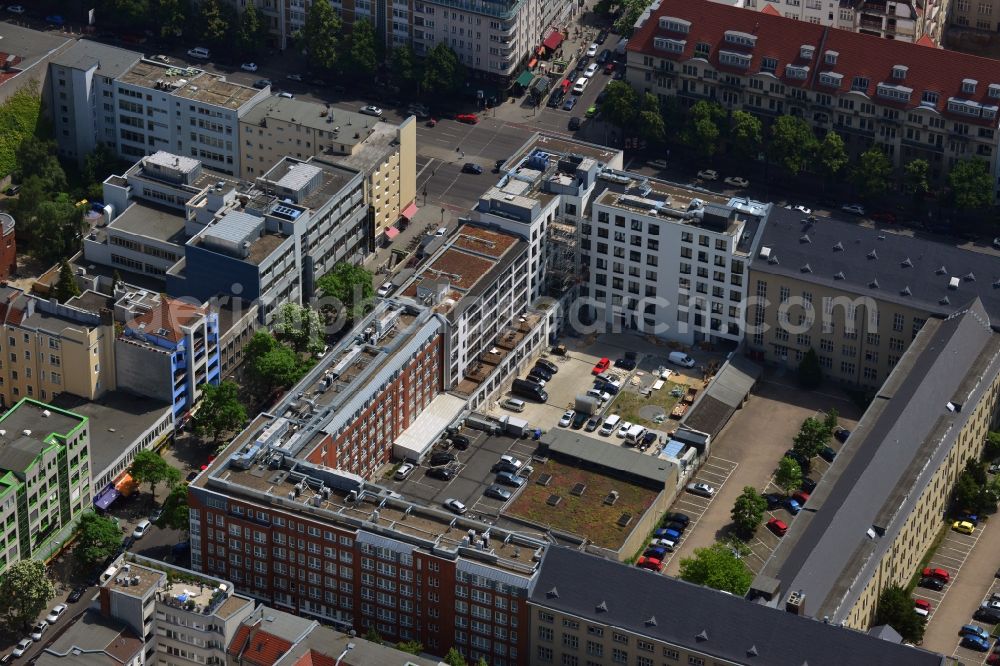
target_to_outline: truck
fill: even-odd
[[[593,415],[597,413],[600,403],[597,398],[589,395],[581,394],[576,396],[575,401],[575,411],[578,413],[583,413],[589,415]]]
[[[504,427],[505,433],[518,438],[527,436],[531,431],[529,424],[525,419],[517,417],[505,415],[500,420]]]

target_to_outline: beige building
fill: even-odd
[[[745,342],[748,355],[757,360],[796,369],[810,347],[817,353],[824,375],[835,382],[875,389],[883,384],[928,318],[948,316],[979,296],[996,324],[1000,321],[1000,294],[994,285],[996,256],[828,218],[812,223],[797,212],[773,207],[750,265]]]
[[[972,28],[991,32],[1000,31],[1000,5],[994,0],[951,0],[951,12],[948,23],[952,26],[962,28]]]
[[[359,169],[365,176],[365,197],[372,210],[375,239],[402,217],[411,218],[416,211],[416,120],[412,116],[397,126],[372,116],[307,101],[277,97],[271,97],[255,105],[240,121],[240,151],[241,177],[252,181],[264,174],[285,157],[307,160],[314,156],[322,156],[328,161]]]
[[[891,158],[900,177],[902,166],[916,158],[928,160],[932,184],[941,185],[958,160],[984,159],[995,178],[998,174],[998,112],[1000,108],[1000,76],[993,60],[789,19],[766,12],[755,13],[705,0],[663,0],[629,41],[627,80],[637,91],[655,94],[662,100],[677,97],[682,107],[689,107],[701,100],[715,101],[728,110],[743,110],[759,117],[767,124],[780,115],[803,117],[819,137],[836,130],[852,157],[876,145]]]

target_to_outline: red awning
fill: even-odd
[[[418,208],[414,201],[405,207],[401,214],[405,218],[411,221],[417,212]]]
[[[543,42],[543,45],[550,50],[553,51],[558,48],[564,39],[563,35],[558,31],[552,31]]]
[[[386,237],[391,240],[393,239],[400,233],[399,230],[394,227],[387,227],[385,231]]]
[[[534,68],[537,64],[538,62],[537,58],[532,58],[528,63],[528,68],[530,69]]]

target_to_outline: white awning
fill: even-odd
[[[427,451],[444,431],[461,413],[467,406],[466,400],[447,393],[442,393],[435,397],[432,401],[420,414],[417,418],[397,439],[393,445],[393,455],[395,459],[418,460]]]

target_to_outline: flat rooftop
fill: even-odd
[[[701,192],[686,189],[660,181],[656,182],[650,180],[649,184],[651,188],[646,194],[640,194],[630,190],[622,192],[611,189],[606,189],[594,199],[594,203],[629,212],[649,215],[652,209],[656,210],[657,217],[665,222],[675,223],[695,227],[702,227],[700,219],[687,213],[687,209],[692,200],[699,199],[707,204],[727,205],[728,199],[724,197],[705,195]],[[739,224],[730,224],[727,232],[732,233],[738,228]]]
[[[85,70],[96,66],[100,66],[100,75],[109,78],[114,78],[121,75],[142,58],[141,53],[86,39],[80,39],[70,47],[52,59],[49,63],[59,66],[81,70]],[[48,33],[33,32],[37,36],[44,35],[48,37]],[[7,35],[2,42],[7,46]]]
[[[386,489],[365,482],[361,477],[284,456],[280,462],[265,448],[248,470],[229,463],[255,442],[267,427],[273,424],[275,418],[262,414],[211,463],[207,472],[200,475],[191,485],[233,497],[242,497],[261,504],[273,506],[271,510],[297,514],[308,512],[310,518],[349,530],[362,530],[425,548],[453,551],[521,577],[524,585],[537,567],[531,556],[545,547],[541,542],[471,519],[454,515],[442,508],[425,506],[390,497]],[[487,547],[480,548],[468,539],[470,529],[475,531],[478,539],[483,532],[490,531]],[[357,501],[348,500],[349,487],[360,495]]]
[[[20,438],[29,438],[40,443],[51,434],[65,435],[85,421],[85,417],[27,398],[14,405],[6,414],[0,417],[0,428],[6,430],[6,434],[0,437],[0,452],[14,442]],[[6,464],[5,453],[0,458]],[[30,431],[31,435],[24,435],[25,430]]]
[[[65,666],[116,665],[132,662],[142,651],[145,644],[127,625],[112,618],[103,617],[98,609],[87,609],[79,619],[63,627],[56,637],[37,658],[36,664]]]
[[[359,143],[354,144],[351,154],[334,160],[339,164],[354,168],[364,173],[369,173],[386,160],[390,155],[398,150],[397,131],[397,126],[382,122],[378,122],[366,138],[362,137]],[[334,151],[324,154],[336,154]]]
[[[541,149],[547,152],[562,155],[576,154],[584,157],[588,157],[607,165],[620,151],[595,144],[542,133],[536,133],[525,142],[508,160],[504,166],[515,164],[536,150]]]
[[[151,428],[165,415],[170,415],[171,407],[168,403],[119,391],[109,391],[96,400],[92,401],[64,392],[51,401],[53,405],[89,419],[91,471],[93,479],[99,479],[130,445]]]
[[[336,137],[329,140],[334,143],[352,146],[365,140],[376,127],[395,128],[391,125],[377,118],[360,113],[296,98],[290,99],[279,97],[275,95],[253,106],[241,119],[241,124],[258,126],[270,119],[332,133],[336,130]]]
[[[107,229],[120,231],[150,238],[158,241],[171,243],[178,246],[178,252],[182,253],[182,247],[185,237],[185,217],[175,209],[151,204],[144,201],[135,200],[130,206],[111,222]]]
[[[162,81],[174,87],[170,92],[176,96],[233,110],[237,110],[261,92],[251,87],[227,81],[225,77],[208,73],[194,67],[181,68],[143,60],[136,64],[118,78],[119,82],[156,89],[157,82]]]
[[[114,573],[103,585],[106,589],[141,599],[161,583],[168,580],[164,572],[134,563],[129,562],[117,567]]]
[[[805,612],[812,617],[828,617],[836,624],[845,619],[932,478],[951,451],[958,436],[1000,368],[1000,335],[991,330],[981,302],[976,301],[966,310],[947,319],[929,319],[883,385],[810,499],[760,573],[780,582],[780,598],[771,601],[781,605],[791,590],[801,590],[805,595]]]
[[[22,27],[8,21],[2,21],[0,25],[0,43],[4,52],[18,57],[22,60],[15,65],[18,70],[24,70],[31,66],[50,53],[73,41],[60,32],[52,31],[43,31]],[[73,56],[66,56],[66,62],[73,62]],[[63,54],[57,55],[57,59],[66,53],[64,50]],[[74,46],[69,46],[67,50],[72,50]]]

